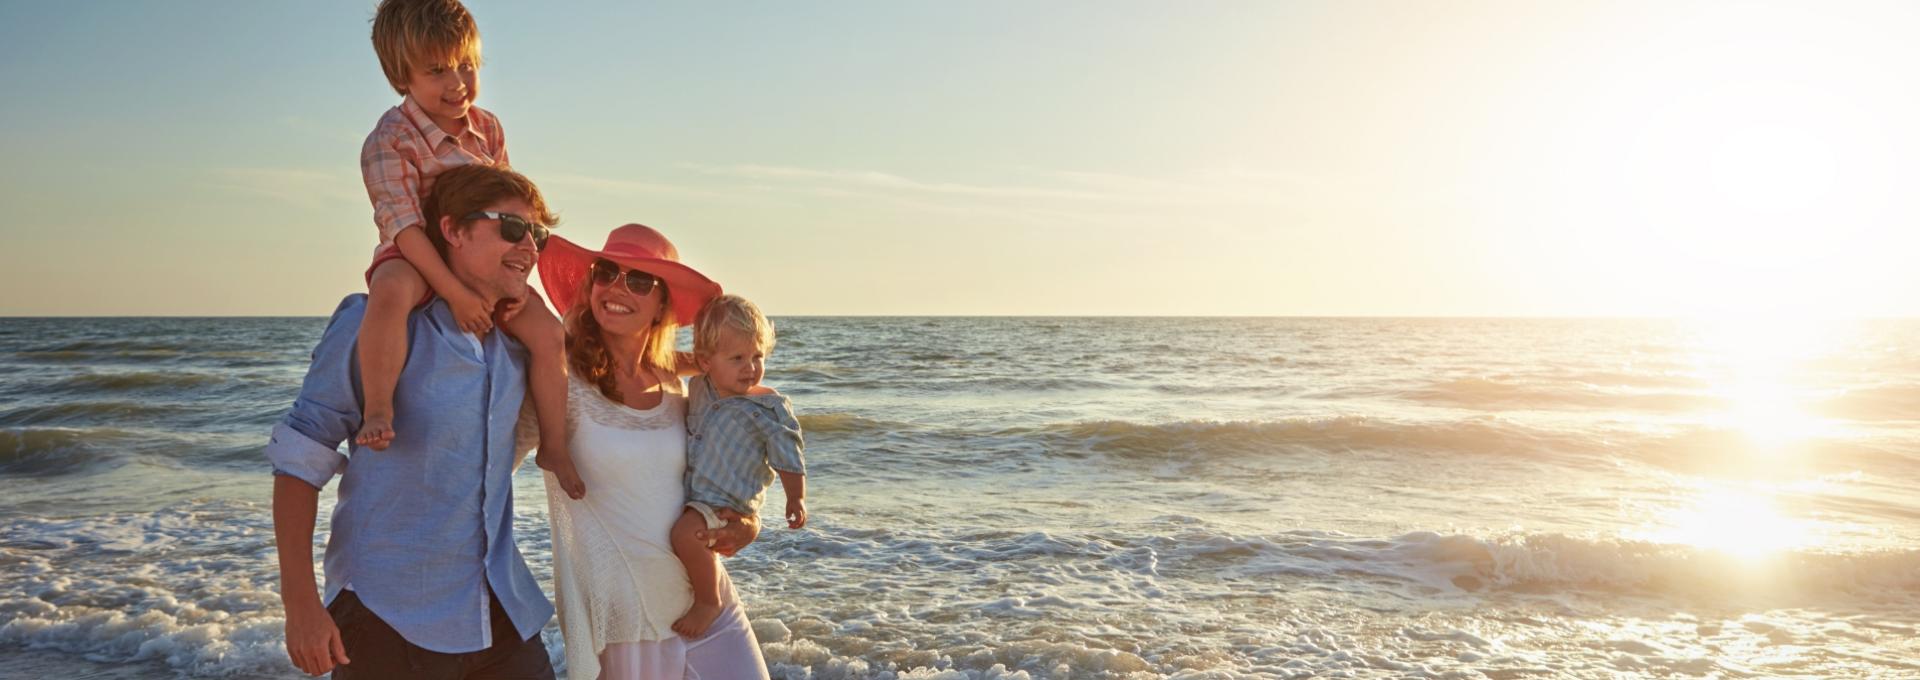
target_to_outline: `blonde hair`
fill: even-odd
[[[582,278],[580,291],[576,297],[577,302],[568,312],[565,319],[566,339],[565,347],[570,371],[596,386],[603,395],[614,402],[623,402],[623,396],[618,388],[611,353],[607,350],[602,328],[593,316],[591,300],[593,277],[589,275]],[[679,325],[671,318],[671,290],[662,282],[658,287],[662,294],[654,326],[646,332],[646,344],[640,360],[644,368],[652,370],[663,383],[677,375],[675,349]]]
[[[481,41],[476,22],[459,0],[382,0],[373,19],[371,39],[385,75],[396,92],[405,96],[414,66],[466,62],[479,66],[481,58]]]
[[[754,340],[756,347],[764,353],[770,353],[775,345],[775,329],[773,323],[753,303],[738,295],[727,294],[715,298],[703,306],[695,318],[694,351],[697,355],[712,355],[727,333],[743,333]]]

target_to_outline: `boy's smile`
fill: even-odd
[[[478,65],[470,62],[444,64],[416,65],[408,82],[407,92],[437,126],[449,134],[456,134],[465,127],[463,121],[477,95],[478,83]]]

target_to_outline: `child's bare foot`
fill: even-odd
[[[697,639],[702,636],[716,619],[722,609],[716,604],[706,604],[695,602],[687,613],[671,625],[672,630],[689,639]]]
[[[537,452],[535,461],[537,466],[554,474],[562,489],[569,497],[575,500],[582,499],[586,492],[586,488],[570,455],[560,454],[556,455],[545,451]]]
[[[356,435],[354,440],[356,444],[370,448],[377,451],[384,450],[392,443],[395,434],[392,428],[390,415],[374,415],[370,414],[364,417],[363,426]]]

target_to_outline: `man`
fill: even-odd
[[[333,670],[335,678],[554,678],[539,632],[554,613],[514,543],[511,477],[515,467],[514,430],[526,387],[526,351],[497,328],[479,336],[461,331],[445,301],[434,298],[412,311],[407,322],[409,347],[395,393],[397,434],[385,451],[353,446],[350,459],[336,450],[360,428],[363,406],[354,349],[367,298],[357,293],[342,301],[323,334],[294,407],[276,427],[266,453],[275,470],[273,508],[289,656],[299,669],[314,675]],[[473,164],[439,174],[425,212],[429,238],[456,278],[495,307],[528,299],[527,282],[552,219],[537,188],[518,172]],[[319,491],[338,473],[341,479],[325,556],[325,605],[315,588],[311,550]]]

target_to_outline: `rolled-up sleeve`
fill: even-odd
[[[755,422],[759,424],[762,439],[765,443],[767,460],[770,467],[776,470],[802,475],[806,474],[803,451],[804,446],[801,427],[789,404],[783,401],[782,407],[776,410],[777,418],[756,418]]]
[[[283,423],[275,426],[266,451],[276,475],[293,477],[304,481],[318,489],[323,488],[334,476],[344,471],[347,458],[336,449],[327,447],[308,438]]]
[[[274,428],[265,452],[276,474],[294,477],[320,488],[345,469],[348,458],[337,450],[339,445],[348,439],[361,422],[361,413],[355,352],[360,323],[364,310],[364,295],[354,295],[345,300],[335,312],[313,353],[309,369],[293,407]]]
[[[424,220],[420,204],[422,190],[420,172],[399,147],[397,134],[387,130],[383,124],[364,142],[361,160],[364,182],[374,209],[375,220],[383,242],[391,243],[401,231],[410,226],[421,225]]]

